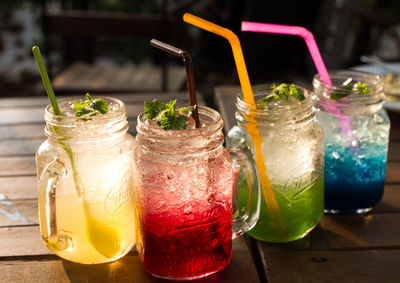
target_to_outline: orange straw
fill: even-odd
[[[193,15],[189,13],[184,13],[183,20],[188,23],[210,32],[218,35],[228,40],[231,46],[233,53],[240,82],[244,98],[245,103],[256,105],[255,104],[253,93],[251,87],[243,54],[240,42],[237,36],[230,30],[222,27],[198,17]]]
[[[232,31],[200,18],[188,13],[184,13],[183,20],[188,23],[223,37],[228,40],[231,46],[233,53],[244,99],[245,102],[255,107],[255,103],[254,96],[252,91],[244,58],[240,42],[237,36]],[[268,210],[274,214],[279,213],[279,207],[271,187],[269,179],[266,173],[266,168],[261,148],[262,144],[262,140],[259,133],[258,122],[252,117],[247,117],[250,123],[245,124],[255,146],[256,154],[256,163],[259,170],[260,181]]]

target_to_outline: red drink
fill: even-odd
[[[158,277],[175,280],[185,280],[201,278],[220,270],[230,263],[232,255],[232,192],[234,179],[232,168],[247,162],[247,158],[237,157],[223,147],[222,120],[218,113],[208,108],[199,107],[199,114],[204,125],[201,129],[165,131],[143,121],[143,117],[139,115],[138,124],[137,147],[135,151],[136,224],[137,248],[143,267],[151,274]],[[243,232],[242,226],[253,227],[258,217],[258,207],[256,207],[249,225],[240,225],[234,232],[236,236]],[[255,172],[255,167],[246,166],[251,172]],[[255,173],[252,178],[258,184]]]
[[[195,159],[190,159],[185,162],[175,160],[173,165],[166,162],[158,162],[154,158],[139,161],[141,184],[138,189],[137,211],[139,227],[137,232],[139,256],[145,269],[150,273],[158,277],[176,279],[190,279],[199,278],[218,271],[229,264],[232,254],[232,171],[228,153],[222,147],[212,161],[206,156],[199,156]]]
[[[232,237],[231,224],[232,214],[230,210],[222,210],[209,217],[183,225],[178,217],[173,217],[166,219],[162,214],[158,215],[147,215],[143,229],[143,242],[147,248],[141,257],[144,268],[150,273],[160,277],[185,278],[198,278],[218,271],[228,265],[231,259],[232,251]],[[164,227],[168,227],[167,231]]]

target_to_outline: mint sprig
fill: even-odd
[[[165,130],[169,130],[186,129],[189,123],[189,120],[187,116],[180,114],[185,111],[190,111],[194,110],[196,106],[185,107],[176,109],[176,100],[172,100],[168,103],[164,103],[159,101],[155,99],[156,100],[150,101],[144,101],[144,107],[145,119],[150,119],[156,122],[161,128]]]
[[[270,102],[278,99],[283,97],[287,102],[290,96],[293,96],[297,101],[302,102],[305,98],[303,91],[298,89],[294,84],[288,85],[284,83],[278,86],[277,87],[274,83],[271,87],[272,91],[268,96],[257,101],[257,104],[261,106],[265,106],[266,105]]]
[[[354,92],[359,94],[362,95],[367,94],[370,92],[368,83],[364,83],[360,82],[353,83],[353,79],[352,78],[348,78],[341,86],[341,87],[330,94],[330,99],[335,101],[348,96],[349,95]]]
[[[354,85],[354,86],[357,90],[360,95],[367,94],[369,93],[369,87],[368,83],[363,83],[359,82]]]
[[[92,99],[89,93],[86,93],[86,96],[87,100],[83,102],[74,102],[73,107],[73,109],[77,111],[75,114],[76,117],[86,117],[95,116],[100,113],[101,114],[106,114],[108,111],[108,106],[107,102],[103,99],[102,98],[98,99]]]

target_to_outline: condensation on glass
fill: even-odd
[[[45,115],[47,140],[41,144],[36,154],[36,159],[39,193],[39,214],[41,234],[43,241],[47,247],[60,257],[72,261],[87,264],[102,263],[115,260],[125,255],[135,244],[135,229],[132,174],[133,168],[133,151],[135,144],[134,138],[127,133],[128,126],[124,103],[116,99],[104,97],[110,108],[108,113],[92,117],[82,118],[75,117],[72,108],[73,102],[81,98],[70,98],[59,101],[62,116],[54,115],[51,106],[46,106]]]
[[[227,150],[222,146],[224,139],[222,132],[223,122],[220,114],[213,109],[200,106],[198,110],[201,124],[201,128],[194,128],[194,123],[184,130],[162,130],[154,121],[145,120],[143,113],[138,117],[137,136],[138,144],[135,151],[135,176],[136,184],[137,249],[143,266],[151,275],[172,280],[186,280],[200,278],[216,272],[225,267],[230,262],[232,254],[232,239],[253,227],[258,219],[259,211],[259,181],[253,159],[242,152]],[[240,172],[247,172],[244,181],[248,184],[237,191],[237,183]],[[239,207],[237,200],[240,196],[249,201],[249,205]]]
[[[305,99],[299,103],[294,97],[290,97],[286,100],[282,98],[262,106],[251,105],[245,102],[240,93],[237,99],[236,124],[229,132],[227,136],[227,147],[242,150],[249,153],[256,159],[257,155],[256,145],[257,143],[263,156],[257,162],[258,170],[263,172],[268,178],[270,186],[265,181],[261,183],[262,187],[262,193],[260,217],[255,227],[248,234],[260,240],[270,242],[288,242],[304,237],[314,228],[323,215],[323,182],[324,174],[323,141],[323,130],[314,120],[311,95],[307,89],[295,86],[303,92]],[[271,94],[271,85],[266,84],[253,87],[255,102]],[[254,141],[249,133],[250,133],[258,140]]]
[[[339,71],[330,73],[332,85],[324,84],[317,74],[313,81],[314,89],[314,97],[317,119],[324,129],[325,133],[325,212],[330,213],[364,213],[370,211],[379,201],[383,194],[390,126],[390,122],[386,112],[383,108],[384,99],[383,84],[383,78],[376,75],[353,71]],[[335,101],[330,99],[331,93],[342,93],[341,87],[348,79],[352,86],[357,83],[368,83],[368,94],[362,94],[355,88],[345,97]]]

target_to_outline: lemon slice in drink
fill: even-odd
[[[117,255],[120,250],[120,238],[118,232],[113,228],[109,226],[103,224],[90,215],[90,211],[87,205],[84,205],[84,208],[86,216],[86,230],[88,239],[91,244],[99,253],[108,258],[112,258]]]

